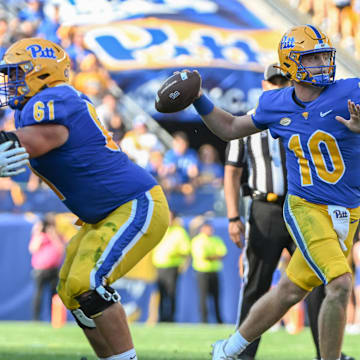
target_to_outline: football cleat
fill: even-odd
[[[341,353],[341,355],[340,360],[355,360],[355,358],[351,356],[349,356],[343,353]],[[313,360],[320,360],[322,359],[316,358]]]
[[[212,350],[212,360],[236,360],[236,357],[232,356],[226,354],[224,349],[228,341],[229,340],[219,340],[212,344],[213,349]]]
[[[339,359],[344,360],[355,360],[355,358],[351,356],[349,356],[343,353],[341,353],[341,358]]]
[[[298,82],[308,83],[315,86],[322,87],[332,84],[335,80],[335,55],[336,49],[332,45],[328,37],[316,27],[311,25],[297,26],[292,28],[283,35],[278,47],[278,51],[280,67],[284,75],[289,79]],[[316,53],[328,53],[328,63],[325,65],[313,67],[302,65],[302,56]],[[315,74],[311,74],[315,67],[321,73]]]

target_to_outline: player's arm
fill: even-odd
[[[262,131],[255,126],[253,121],[251,115],[235,116],[215,106],[200,90],[199,96],[193,103],[195,108],[208,128],[216,135],[226,142],[234,139],[241,138]]]
[[[29,154],[30,158],[35,158],[45,154],[52,150],[57,148],[63,145],[67,140],[69,135],[69,131],[64,125],[56,124],[38,124],[24,127],[19,129],[14,132],[18,139],[20,143],[26,150]]]
[[[245,227],[240,218],[239,210],[240,190],[240,180],[243,172],[243,168],[227,164],[225,165],[224,182],[224,193],[228,219],[229,219],[228,230],[230,239],[234,242],[234,244],[241,248],[243,245],[242,238],[245,232]]]

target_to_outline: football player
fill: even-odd
[[[29,153],[31,169],[51,187],[69,209],[79,217],[80,229],[68,244],[65,260],[59,275],[58,293],[66,307],[71,310],[78,324],[82,328],[99,359],[112,359],[133,360],[137,358],[124,311],[119,294],[110,285],[125,274],[160,241],[168,226],[169,214],[167,202],[161,188],[147,172],[129,160],[115,143],[98,118],[94,106],[88,98],[69,85],[70,60],[65,51],[53,42],[38,38],[27,38],[14,43],[6,52],[0,65],[3,80],[0,85],[0,93],[4,100],[0,106],[8,105],[15,110],[15,123],[17,130],[13,132],[1,132],[0,143],[15,142]]]
[[[292,81],[292,87],[264,92],[261,96],[255,114],[236,117],[216,107],[200,91],[198,99],[193,104],[208,128],[225,141],[250,135],[268,128],[274,138],[280,137],[286,149],[286,163],[288,174],[288,193],[284,206],[284,217],[288,230],[298,246],[284,275],[277,286],[257,301],[240,327],[228,340],[219,340],[213,346],[213,359],[234,359],[244,348],[279,320],[291,306],[303,299],[314,288],[324,282],[326,289],[326,296],[322,304],[319,316],[320,351],[323,360],[338,360],[340,356],[346,319],[346,309],[352,285],[352,272],[346,258],[352,246],[352,242],[360,215],[360,101],[359,78],[352,78],[335,81],[335,49],[326,35],[313,25],[293,27],[283,35],[278,48],[280,67],[284,75]]]

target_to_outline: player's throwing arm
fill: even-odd
[[[236,117],[229,113],[215,106],[211,101],[203,92],[201,88],[201,75],[196,71],[183,70],[174,74],[165,81],[157,92],[155,103],[155,107],[159,112],[168,113],[178,112],[193,104],[196,110],[201,117],[208,128],[217,136],[226,141],[250,135],[262,130],[255,127],[250,115]]]

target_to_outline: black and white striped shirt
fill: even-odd
[[[238,139],[230,141],[227,146],[225,156],[225,164],[231,165],[244,168],[248,165],[249,173],[248,184],[251,189],[260,191],[264,193],[272,192],[280,196],[286,194],[286,174],[285,151],[280,139],[274,139],[270,134],[268,130],[251,135],[243,139]]]

